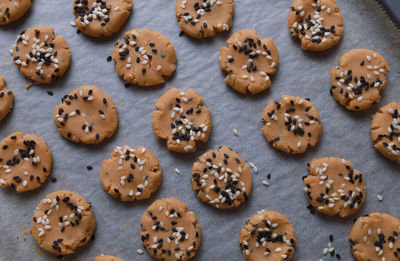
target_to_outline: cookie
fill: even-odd
[[[294,253],[297,242],[294,229],[287,218],[283,215],[277,212],[261,210],[246,221],[245,226],[241,229],[240,238],[240,247],[246,260],[252,261],[267,260],[291,260]]]
[[[169,150],[184,153],[188,153],[196,151],[196,145],[198,141],[207,142],[211,131],[211,117],[210,110],[203,105],[204,98],[192,89],[188,89],[186,93],[176,88],[172,88],[162,95],[155,104],[157,110],[152,112],[152,124],[155,135],[157,139],[163,139],[167,140],[167,146]]]
[[[192,37],[197,38],[213,37],[218,32],[229,31],[232,26],[232,20],[234,12],[234,0],[211,0],[207,1],[187,0],[176,0],[176,17],[179,23],[179,26],[184,33]]]
[[[199,157],[198,161],[195,162],[192,169],[192,187],[202,201],[207,203],[217,208],[224,209],[238,206],[243,202],[247,200],[252,188],[252,175],[248,166],[237,152],[226,146],[222,146],[216,150],[210,150]]]
[[[5,118],[5,116],[9,113],[12,108],[14,99],[14,96],[13,91],[9,90],[5,88],[5,80],[3,76],[1,74],[0,76],[0,121]]]
[[[99,256],[96,256],[94,259],[94,261],[125,261],[125,259],[120,258],[108,255],[103,255]]]
[[[61,190],[48,194],[45,198],[41,200],[38,206],[35,210],[31,223],[31,229],[33,237],[39,246],[46,251],[59,255],[66,255],[73,254],[78,248],[87,244],[93,236],[96,224],[95,218],[90,205],[83,197],[73,192],[65,190]]]
[[[132,0],[75,0],[73,6],[73,13],[76,17],[75,24],[79,30],[87,35],[94,37],[105,37],[110,36],[117,32],[124,24],[130,15],[132,8]]]
[[[176,68],[176,52],[171,42],[163,35],[152,30],[144,28],[141,32],[140,29],[134,29],[125,33],[124,39],[117,42],[113,51],[112,58],[115,62],[115,68],[119,76],[126,82],[136,85],[148,87],[161,84],[165,82],[165,78],[173,74]]]
[[[63,36],[61,35],[55,35],[53,27],[41,26],[36,26],[24,31],[18,36],[16,41],[11,50],[13,57],[13,63],[19,67],[20,71],[24,76],[33,81],[40,84],[48,84],[54,80],[58,79],[63,75],[70,65],[70,50]]]
[[[356,220],[350,232],[349,238],[351,245],[351,250],[354,256],[357,261],[367,261],[371,260],[394,261],[400,259],[400,242],[399,238],[400,228],[400,220],[390,215],[376,212],[375,212],[365,216],[361,217]]]
[[[50,173],[52,165],[52,155],[50,150],[45,141],[35,135],[29,134],[24,135],[20,132],[14,132],[0,142],[0,186],[4,188],[10,187],[14,189],[18,192],[24,192],[31,191],[40,187],[45,183]]]
[[[0,25],[4,25],[12,22],[17,20],[23,16],[30,8],[31,4],[31,0],[0,0]]]
[[[400,104],[393,102],[389,104],[379,109],[379,110],[373,117],[371,125],[371,134],[372,140],[376,149],[383,155],[388,158],[400,164]]]
[[[95,144],[102,142],[105,138],[109,138],[113,135],[117,128],[118,122],[118,117],[116,107],[114,103],[108,95],[95,86],[83,86],[74,90],[62,98],[62,103],[56,106],[53,113],[53,119],[58,128],[59,133],[66,138],[76,143]]]
[[[339,66],[332,67],[331,74],[331,93],[335,100],[348,109],[352,111],[361,111],[367,109],[381,100],[380,91],[386,87],[386,79],[385,74],[390,71],[389,67],[385,59],[379,54],[371,50],[365,49],[354,49],[344,54],[339,61]]]
[[[188,211],[188,207],[185,203],[174,198],[169,198],[156,201],[147,209],[140,222],[141,233],[141,240],[148,253],[157,260],[188,260],[194,257],[199,247],[201,239],[201,228],[197,221],[196,215],[192,212]]]
[[[358,170],[352,168],[351,162],[344,159],[333,157],[327,158],[320,158],[312,160],[311,162],[307,164],[309,175],[304,177],[304,189],[307,199],[314,209],[329,216],[338,215],[343,218],[353,214],[360,209],[364,202],[366,197],[366,189],[364,179],[362,173]]]
[[[309,100],[298,97],[283,95],[281,101],[273,101],[271,100],[265,108],[262,117],[263,126],[262,130],[267,141],[271,143],[273,147],[282,151],[293,154],[303,153],[310,147],[314,147],[319,141],[322,131],[322,124],[320,121],[320,116],[318,111]]]
[[[294,1],[290,8],[288,20],[288,25],[291,36],[300,40],[302,49],[314,51],[324,51],[334,46],[339,42],[343,33],[343,18],[340,12],[340,9],[334,0],[294,0]]]
[[[115,198],[119,198],[123,201],[134,201],[149,198],[153,192],[157,190],[161,182],[161,168],[158,159],[149,150],[144,147],[141,147],[135,150],[127,145],[120,147],[116,147],[110,155],[110,159],[104,160],[100,172],[100,179],[105,191]]]
[[[246,29],[235,33],[226,41],[227,47],[222,47],[220,51],[219,63],[222,70],[227,73],[225,80],[225,82],[237,91],[244,94],[248,91],[254,94],[258,93],[267,89],[271,86],[271,81],[270,76],[275,74],[279,59],[279,54],[274,42],[271,38],[261,40],[255,30],[250,30]]]

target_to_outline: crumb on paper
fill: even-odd
[[[32,87],[33,85],[33,83],[31,82],[29,82],[25,84],[25,88],[28,89]]]
[[[126,103],[120,102],[119,105],[121,107],[123,107],[125,104]]]

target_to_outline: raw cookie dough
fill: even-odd
[[[140,29],[134,29],[125,33],[125,37],[116,44],[113,51],[112,58],[115,62],[115,67],[118,74],[124,81],[132,84],[146,87],[161,84],[165,82],[165,77],[172,75],[176,68],[176,53],[172,44],[165,36],[150,29],[145,28],[140,31]]]
[[[153,116],[152,124],[155,135],[157,139],[163,139],[167,140],[167,146],[169,150],[184,153],[188,153],[196,151],[196,147],[197,141],[207,142],[211,131],[211,117],[210,110],[203,105],[204,98],[192,89],[188,89],[186,93],[176,88],[171,88],[159,98],[155,104],[157,110],[153,111],[152,118]]]
[[[20,71],[24,76],[37,83],[44,84],[48,84],[54,80],[58,79],[63,75],[70,65],[70,50],[63,36],[54,34],[54,30],[52,27],[42,26],[36,26],[24,31],[18,36],[16,41],[12,48],[13,61],[20,69]]]
[[[385,59],[379,54],[371,50],[365,49],[354,49],[344,54],[339,61],[339,66],[332,67],[331,74],[331,93],[335,99],[337,101],[351,111],[360,111],[368,109],[373,104],[375,104],[381,100],[380,91],[384,89],[386,85],[386,79],[385,74],[390,71],[389,67]]]
[[[12,108],[13,104],[14,96],[13,91],[9,90],[5,88],[5,80],[3,76],[1,74],[0,76],[0,121],[9,113]]]
[[[338,215],[343,218],[353,214],[360,209],[364,202],[366,197],[366,189],[364,179],[361,171],[351,168],[351,162],[340,158],[332,157],[327,158],[320,158],[312,160],[311,162],[307,164],[309,175],[304,177],[304,189],[307,199],[315,210],[329,216]]]
[[[400,164],[400,104],[393,102],[389,104],[379,109],[379,110],[373,117],[371,125],[371,134],[372,140],[376,149],[383,155],[388,158]]]
[[[294,254],[297,241],[293,227],[285,216],[277,212],[261,210],[246,221],[245,226],[241,229],[240,240],[240,247],[245,258],[250,261],[269,260],[290,260]]]
[[[108,255],[100,255],[102,256],[98,256],[94,258],[94,261],[125,261],[125,259],[120,258]]]
[[[229,31],[232,25],[232,20],[234,12],[234,0],[208,0],[204,1],[192,0],[176,0],[176,17],[183,32],[192,37],[199,38],[211,37],[215,36],[217,32]]]
[[[110,159],[104,160],[100,173],[100,179],[105,191],[115,198],[119,198],[123,201],[134,201],[149,198],[153,192],[157,190],[161,182],[161,168],[158,159],[149,150],[144,147],[139,147],[138,149],[134,150],[127,145],[120,147],[116,147],[110,155]]]
[[[145,248],[151,256],[158,260],[165,260],[169,261],[180,260],[188,260],[194,257],[199,247],[201,239],[201,227],[197,222],[197,218],[195,214],[188,210],[188,206],[183,202],[174,198],[170,198],[155,201],[146,211],[141,220],[140,226],[141,228],[141,239]]]
[[[23,16],[29,9],[31,5],[31,0],[0,0],[0,25],[4,25],[12,22],[17,20]]]
[[[16,132],[3,139],[0,143],[0,186],[4,188],[10,187],[14,189],[18,192],[27,192],[41,187],[46,181],[50,173],[52,165],[52,157],[51,152],[45,141],[36,136],[29,134],[24,135],[20,132]]]
[[[289,30],[292,37],[297,38],[301,41],[301,46],[304,50],[319,51],[327,50],[337,44],[340,40],[343,33],[343,19],[338,6],[335,0],[294,0],[294,1],[290,8],[288,22]]]
[[[200,156],[198,161],[194,163],[192,170],[192,187],[196,192],[198,197],[203,201],[217,208],[224,209],[238,206],[243,202],[247,200],[252,188],[252,175],[248,166],[243,160],[240,155],[227,146],[223,146],[215,150],[211,150]]]
[[[250,30],[246,29],[235,33],[226,41],[227,47],[221,47],[220,54],[219,63],[222,70],[228,74],[225,79],[225,82],[237,91],[244,94],[248,91],[254,94],[258,93],[267,89],[271,86],[271,81],[270,76],[275,74],[279,59],[279,54],[274,42],[271,38],[261,40],[255,30]]]
[[[41,200],[38,206],[35,210],[31,223],[31,229],[33,237],[39,246],[46,251],[59,255],[67,255],[72,254],[80,247],[88,243],[94,232],[96,224],[95,218],[90,205],[83,197],[73,192],[65,190],[61,190],[48,194],[45,199]]]
[[[400,220],[390,215],[375,212],[365,216],[358,218],[355,222],[350,233],[349,238],[351,245],[351,250],[354,256],[357,261],[368,261],[372,260],[393,261],[400,260],[400,242],[399,238],[400,228]]]
[[[94,37],[103,37],[110,36],[120,29],[126,21],[130,14],[132,9],[132,0],[74,0],[73,13],[76,17],[75,24],[79,30],[88,35]]]
[[[303,153],[310,147],[314,147],[319,141],[322,131],[322,123],[320,123],[320,116],[318,110],[313,106],[309,100],[298,97],[283,95],[281,101],[270,101],[268,105],[266,106],[262,115],[263,126],[262,130],[266,139],[276,148],[282,151],[293,154]]]
[[[62,103],[56,106],[53,113],[53,119],[57,126],[60,134],[66,138],[76,143],[97,144],[104,140],[104,139],[112,136],[117,128],[118,122],[118,117],[116,107],[114,103],[108,95],[95,86],[83,86],[74,90],[62,98]]]

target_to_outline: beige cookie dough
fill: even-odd
[[[224,209],[238,206],[243,202],[247,200],[252,188],[252,175],[248,166],[237,152],[226,146],[222,146],[216,150],[210,150],[199,157],[198,161],[195,162],[192,169],[192,187],[202,201],[207,203],[217,208]]]
[[[241,229],[240,238],[240,247],[246,260],[252,261],[269,260],[291,260],[294,253],[297,242],[294,229],[287,218],[283,215],[277,212],[261,210],[246,221],[245,226]]]
[[[306,198],[315,210],[329,216],[338,215],[343,218],[353,214],[359,210],[365,201],[366,195],[366,189],[364,179],[362,173],[358,170],[352,168],[351,162],[344,159],[333,157],[327,158],[320,158],[312,160],[311,162],[307,164],[309,175],[304,178],[304,190],[306,194]]]
[[[16,41],[11,50],[13,57],[13,63],[19,67],[20,71],[24,76],[33,81],[40,84],[48,84],[54,80],[58,79],[63,75],[70,65],[70,50],[63,36],[61,35],[55,35],[53,27],[41,26],[36,26],[26,30],[25,30],[18,36]]]
[[[17,20],[23,16],[30,8],[31,4],[31,0],[0,0],[0,25],[4,25],[12,22]]]
[[[198,141],[207,142],[211,131],[211,117],[210,110],[203,104],[204,98],[192,89],[188,89],[186,93],[176,88],[171,88],[159,98],[155,105],[157,109],[152,115],[152,124],[155,135],[157,139],[163,139],[167,140],[167,146],[169,150],[184,153],[188,153],[196,151],[196,145]]]
[[[174,198],[169,198],[156,201],[147,209],[142,218],[140,223],[141,233],[141,239],[145,248],[151,256],[158,260],[175,261],[179,260],[181,261],[188,260],[194,257],[199,247],[201,239],[201,228],[197,221],[196,215],[192,212],[188,210],[188,206],[183,202]]]
[[[390,215],[382,213],[375,212],[365,216],[358,218],[355,222],[350,233],[349,238],[351,245],[351,250],[354,256],[357,261],[369,261],[373,260],[386,261],[396,261],[400,260],[400,242],[399,238],[400,228],[400,220]]]
[[[203,38],[215,36],[217,32],[229,31],[232,26],[232,20],[234,12],[234,0],[209,0],[205,1],[191,0],[176,0],[176,17],[179,23],[179,26],[185,34],[195,38]]]
[[[273,101],[271,100],[265,108],[262,117],[263,125],[262,130],[266,139],[275,148],[291,154],[304,153],[308,148],[313,147],[318,143],[322,132],[322,124],[320,121],[320,116],[318,111],[309,100],[298,97],[283,95],[280,101]]]
[[[132,8],[132,0],[74,0],[73,13],[76,17],[75,24],[80,31],[92,37],[105,37],[110,36],[118,31],[124,24],[130,15]]]
[[[30,134],[23,135],[21,132],[16,132],[11,134],[0,142],[0,186],[4,188],[10,187],[14,189],[18,192],[24,192],[31,191],[40,187],[45,183],[50,173],[52,165],[52,157],[51,152],[45,141],[34,135]]]
[[[225,82],[237,91],[244,94],[248,91],[254,94],[258,93],[267,89],[271,86],[271,81],[270,76],[275,74],[279,61],[279,54],[274,42],[271,38],[265,39],[260,39],[256,31],[246,29],[235,33],[226,41],[227,47],[222,47],[220,51],[219,63],[222,70],[227,73],[225,80]]]
[[[376,149],[383,155],[388,158],[400,164],[400,104],[393,102],[389,104],[379,109],[379,110],[373,117],[371,125],[371,134],[372,140]]]
[[[163,35],[150,29],[145,28],[140,31],[140,29],[134,29],[125,33],[125,37],[116,44],[113,51],[112,58],[115,62],[115,68],[119,76],[126,82],[136,85],[148,87],[161,84],[165,82],[165,78],[173,74],[176,68],[176,52],[171,42]]]
[[[291,36],[300,40],[302,49],[314,51],[324,51],[336,45],[340,40],[343,33],[343,18],[340,12],[340,9],[334,0],[294,0],[290,8],[288,20],[288,25]]]
[[[361,111],[367,109],[381,100],[380,91],[386,87],[386,79],[385,74],[390,71],[389,67],[385,59],[379,54],[374,51],[366,49],[354,49],[344,54],[339,61],[339,66],[332,67],[331,74],[331,93],[337,102],[338,102],[349,110],[354,111]]]
[[[102,256],[98,256],[94,258],[94,261],[125,261],[125,259],[120,258],[108,255],[100,255]]]
[[[61,190],[48,194],[45,198],[41,200],[34,212],[31,225],[32,236],[40,247],[45,250],[54,254],[61,255],[66,255],[73,254],[78,248],[87,244],[91,239],[95,229],[96,223],[95,218],[90,205],[83,197],[73,192],[65,190]]]
[[[106,138],[110,138],[116,130],[118,125],[118,116],[115,104],[107,94],[95,86],[84,86],[76,89],[63,97],[62,103],[56,106],[53,113],[53,119],[58,128],[59,133],[66,138],[76,143],[97,144],[101,142]]]
[[[0,121],[5,118],[5,116],[9,113],[12,108],[14,99],[14,96],[13,91],[9,90],[5,88],[5,80],[3,76],[1,74],[0,76]]]

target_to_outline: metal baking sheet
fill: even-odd
[[[299,243],[293,260],[331,260],[321,253],[328,244],[330,234],[334,235],[333,247],[343,260],[353,260],[347,239],[354,217],[376,211],[385,212],[400,218],[399,195],[400,179],[399,166],[380,155],[374,148],[370,139],[371,116],[378,108],[394,100],[400,101],[400,35],[373,0],[337,0],[344,16],[345,32],[339,45],[323,53],[303,52],[297,41],[291,39],[287,27],[287,15],[291,0],[237,0],[232,31],[207,40],[196,40],[185,36],[179,37],[180,30],[174,15],[175,0],[134,0],[134,12],[125,26],[116,36],[103,40],[93,39],[78,33],[70,24],[73,19],[71,0],[34,0],[32,8],[22,20],[0,28],[0,73],[6,77],[7,87],[15,92],[15,105],[9,116],[0,123],[0,139],[15,131],[35,134],[46,140],[52,151],[54,159],[53,177],[57,178],[57,183],[50,182],[37,191],[20,195],[10,190],[0,190],[0,260],[55,260],[55,256],[41,250],[32,239],[29,228],[33,210],[45,195],[56,190],[67,189],[79,193],[92,203],[97,222],[95,240],[65,260],[92,260],[96,255],[105,254],[115,255],[130,260],[152,260],[148,254],[138,255],[135,250],[143,248],[139,239],[139,221],[146,208],[157,198],[175,197],[187,203],[196,214],[202,227],[203,239],[195,260],[244,260],[238,245],[240,230],[246,219],[261,209],[279,211],[289,218],[295,228]],[[303,190],[302,176],[306,174],[306,164],[315,157],[336,156],[351,160],[355,168],[362,170],[367,184],[367,201],[357,214],[346,219],[309,214]],[[253,175],[253,189],[249,201],[237,208],[224,211],[212,208],[198,200],[191,188],[190,172],[193,163],[203,152],[221,145],[228,145],[238,151],[245,160],[254,162],[260,171]],[[153,88],[126,88],[114,70],[114,63],[105,61],[112,52],[113,45],[128,29],[147,27],[166,35],[176,48],[178,59],[177,71],[164,86]],[[206,104],[212,111],[213,124],[210,142],[200,146],[195,154],[183,155],[168,151],[165,143],[155,140],[151,124],[151,113],[159,96],[173,85],[184,90],[193,88],[204,96]],[[277,73],[272,79],[272,88],[260,94],[245,96],[237,93],[223,83],[224,76],[218,65],[219,49],[233,32],[245,28],[256,29],[262,38],[272,37],[280,53],[280,62]],[[59,135],[52,120],[52,111],[63,95],[80,86],[89,84],[98,85],[117,103],[120,122],[117,131],[112,139],[95,146],[73,144]],[[382,54],[391,66],[387,87],[379,104],[364,112],[350,112],[337,104],[329,94],[330,69],[337,64],[340,55],[353,48],[371,48]],[[261,114],[269,99],[278,99],[283,94],[309,97],[320,112],[323,124],[323,137],[316,147],[303,155],[291,156],[275,150],[266,142],[261,131]],[[159,158],[163,173],[162,186],[150,200],[127,204],[115,200],[103,191],[98,177],[101,164],[115,146],[125,144],[135,147],[146,146]],[[72,52],[72,64],[63,78],[48,86],[34,86],[28,90],[24,87],[28,81],[20,74],[10,58],[9,49],[20,31],[35,25],[54,25],[56,33],[65,35]],[[270,187],[263,186],[262,182],[271,173]],[[383,203],[376,200],[377,193],[384,197]],[[235,127],[239,132],[239,138],[232,134]],[[181,176],[175,173],[174,168],[180,168]],[[89,165],[94,167],[91,172],[85,168]],[[46,93],[50,90],[54,92],[54,97]]]

